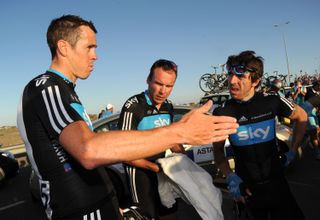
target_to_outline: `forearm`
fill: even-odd
[[[63,129],[59,137],[60,143],[66,151],[82,164],[86,169],[92,169],[98,166],[116,163],[118,162],[129,161],[145,158],[162,152],[175,145],[182,144],[200,145],[225,140],[229,134],[235,133],[238,126],[234,118],[222,116],[218,117],[205,114],[210,108],[210,101],[207,104],[184,115],[180,121],[164,127],[142,131],[116,131],[95,133],[90,130],[84,121],[73,122]]]
[[[219,143],[215,144],[213,144],[214,150],[214,159],[216,167],[221,171],[223,175],[227,176],[228,174],[232,172],[232,171],[229,165],[227,158],[225,157],[224,150],[224,142],[223,144]],[[218,146],[219,145],[221,146]]]
[[[300,144],[302,141],[305,133],[307,120],[308,118],[306,113],[302,108],[297,105],[296,104],[295,109],[293,115],[289,118],[295,120],[295,125],[293,129],[293,133],[292,137],[291,148],[294,152],[297,152],[297,150],[300,145]]]
[[[115,131],[103,133],[100,133],[91,139],[88,149],[95,149],[92,155],[92,159],[96,162],[95,166],[115,163],[120,162],[126,162],[149,157],[162,152],[169,148],[175,144],[182,143],[185,139],[177,132],[175,132],[175,128],[170,126],[166,128],[164,127],[157,129],[142,131]],[[98,147],[100,146],[106,146],[104,147]]]
[[[158,165],[158,164],[152,162],[145,159],[137,159],[139,160],[129,161],[131,162],[126,162],[126,164],[136,167],[138,167],[144,169],[150,170],[154,172],[159,172],[160,170],[159,166]]]

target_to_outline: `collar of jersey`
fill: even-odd
[[[75,84],[66,76],[62,73],[58,71],[53,69],[49,69],[48,71],[53,73],[59,76],[64,79],[67,83],[72,83],[75,87]]]
[[[245,101],[233,99],[238,103],[249,103],[256,97],[257,93],[255,92],[253,96],[248,100]]]
[[[149,97],[148,94],[147,90],[146,89],[144,93],[147,104],[151,106],[153,105],[152,102]]]
[[[144,93],[146,101],[148,105],[153,106],[153,104],[148,95],[148,90],[145,90]],[[167,102],[167,100],[164,101]]]

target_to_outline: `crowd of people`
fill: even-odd
[[[228,57],[226,64],[231,99],[215,109],[212,114],[208,113],[212,106],[210,101],[184,115],[180,121],[173,123],[172,115],[174,110],[168,98],[177,79],[178,66],[170,60],[160,59],[153,63],[147,78],[147,89],[141,93],[132,96],[124,104],[121,111],[119,123],[119,130],[102,133],[94,133],[91,122],[80,99],[74,89],[77,79],[88,79],[97,58],[96,50],[97,44],[96,36],[97,31],[93,23],[74,15],[66,15],[52,20],[47,31],[47,40],[52,56],[51,64],[47,71],[31,80],[24,89],[18,112],[18,128],[26,146],[28,156],[34,170],[39,179],[42,202],[47,218],[75,220],[86,219],[98,219],[119,220],[123,218],[114,187],[103,166],[120,162],[125,165],[133,201],[149,219],[177,219],[176,206],[170,208],[162,207],[157,190],[157,174],[162,171],[157,159],[165,157],[164,152],[169,149],[179,154],[184,152],[182,144],[196,145],[213,143],[215,163],[225,176],[230,195],[238,202],[245,203],[256,220],[294,219],[301,220],[305,217],[291,192],[282,168],[291,164],[297,154],[297,150],[303,139],[309,114],[313,113],[313,108],[320,105],[319,99],[316,95],[304,100],[309,91],[304,91],[298,82],[292,96],[294,103],[277,94],[256,92],[256,88],[259,87],[264,69],[263,58],[249,50]],[[284,162],[280,160],[276,141],[275,120],[277,116],[287,117],[294,121],[292,141]],[[235,156],[235,172],[231,169],[224,155],[224,143],[228,137]],[[317,93],[320,87],[315,83],[311,90]],[[107,105],[106,111],[110,110],[113,105]],[[307,128],[314,126],[309,120]]]
[[[114,107],[113,105],[109,103],[110,104],[107,104],[106,108],[101,110],[101,111],[98,115],[98,119],[107,117],[112,115],[114,111]]]
[[[269,87],[262,86],[261,91],[264,93],[274,93],[282,97],[284,97],[290,101],[302,107],[306,112],[308,116],[308,120],[307,127],[305,135],[305,141],[310,143],[309,144],[313,150],[315,159],[320,160],[320,154],[319,135],[320,131],[319,127],[320,113],[320,81],[319,76],[316,75],[312,76],[305,76],[299,77],[292,83],[290,83],[289,89],[284,89],[282,82],[278,79],[274,80]]]

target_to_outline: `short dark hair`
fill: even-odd
[[[149,74],[147,80],[149,82],[151,81],[153,77],[154,71],[157,68],[161,68],[166,71],[170,70],[174,71],[177,79],[178,66],[172,61],[164,59],[159,59],[151,66]]]
[[[233,55],[229,56],[227,61],[226,63],[227,69],[228,69],[233,66],[240,65],[244,66],[253,70],[255,71],[251,73],[250,74],[252,83],[262,78],[264,70],[263,60],[265,60],[260,56],[256,56],[256,52],[249,50],[241,52],[237,55]]]
[[[73,48],[77,42],[78,41],[80,36],[80,32],[79,27],[82,26],[87,26],[91,28],[94,32],[94,33],[98,33],[94,25],[91,21],[87,21],[78,16],[72,15],[64,15],[51,21],[47,31],[47,42],[51,52],[52,58],[52,59],[55,57],[56,53],[57,46],[57,42],[62,39],[68,42]]]

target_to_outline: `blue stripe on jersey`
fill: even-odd
[[[170,124],[171,123],[171,119],[170,114],[160,114],[158,115],[151,115],[143,118],[139,123],[137,127],[138,130],[146,130],[158,127],[166,126]]]
[[[239,146],[244,147],[250,145],[262,143],[269,141],[275,138],[275,119],[272,119],[268,120],[252,124],[241,125],[237,130],[237,133],[230,135],[230,141],[233,146]]]
[[[76,111],[82,118],[86,123],[91,130],[93,130],[93,127],[91,121],[84,108],[81,104],[77,103],[72,103],[71,106],[72,108],[76,110]]]
[[[56,73],[54,74],[58,75],[65,80],[69,82],[73,83],[69,78],[60,72],[56,70],[52,69],[47,70],[50,72]]]
[[[146,89],[144,93],[146,101],[148,105],[152,106],[152,103],[147,93],[147,91]]]

